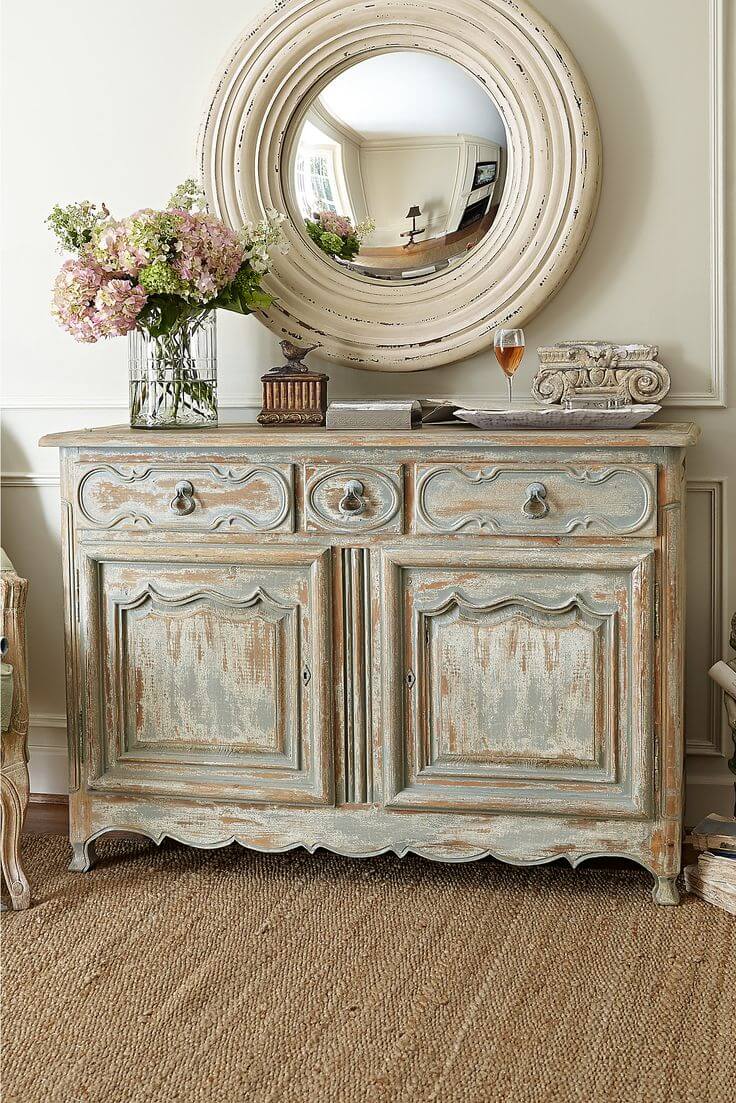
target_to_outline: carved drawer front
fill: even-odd
[[[394,549],[384,554],[386,653],[397,656],[388,710],[385,788],[389,807],[441,810],[555,812],[562,816],[615,815],[637,817],[647,813],[653,774],[651,738],[653,555],[612,549],[526,549],[521,559],[513,548],[477,553],[429,549]]]
[[[215,797],[305,805],[332,803],[330,708],[330,678],[328,553],[321,549],[228,548],[227,561],[207,562],[208,549],[147,548],[138,562],[130,548],[117,544],[82,557],[81,579],[87,694],[83,720],[89,787],[116,792],[157,792],[179,797]]]
[[[213,531],[219,529],[245,531],[293,531],[293,482],[291,465],[207,463],[184,458],[176,463],[99,464],[88,469],[79,480],[77,494],[78,525],[107,529],[148,528],[182,529],[188,531]]]
[[[416,471],[416,532],[421,533],[446,534],[563,535],[589,532],[595,534],[652,536],[656,534],[656,466],[648,463],[637,467],[616,465],[516,464],[458,464],[434,465],[418,464]]]
[[[403,530],[403,492],[401,467],[354,464],[340,465],[305,465],[305,526],[307,531],[318,532],[351,533],[378,531],[400,534]]]

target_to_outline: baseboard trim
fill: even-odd
[[[68,805],[68,795],[64,794],[58,794],[39,792],[31,792],[29,795],[29,802],[36,804],[63,805]]]
[[[729,816],[733,815],[736,793],[736,778],[727,768],[724,759],[716,760],[722,764],[722,772],[698,774],[693,771],[686,774],[685,825],[690,828],[697,824],[706,816],[713,813]]]

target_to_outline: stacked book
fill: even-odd
[[[692,832],[692,843],[700,852],[696,863],[687,866],[684,871],[685,884],[688,891],[736,916],[736,819],[727,819],[714,814],[705,818]]]

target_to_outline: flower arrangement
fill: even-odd
[[[54,285],[52,313],[62,327],[80,342],[90,343],[106,337],[131,334],[131,425],[179,424],[201,421],[216,422],[213,315],[218,307],[244,314],[269,307],[273,300],[260,286],[271,267],[273,253],[289,251],[282,231],[283,215],[271,209],[257,226],[246,224],[238,234],[205,209],[204,192],[191,178],[178,187],[164,210],[142,209],[121,220],[112,217],[107,207],[86,202],[54,207],[46,222],[64,250],[74,255],[63,263]],[[198,368],[195,338],[207,349],[212,373],[209,381],[203,381]],[[212,333],[210,344],[202,344],[208,328]],[[133,348],[138,338],[139,353],[134,357]]]
[[[86,202],[54,207],[47,221],[63,249],[76,255],[63,263],[54,286],[52,312],[62,327],[80,342],[93,342],[105,337],[123,335],[137,328],[151,338],[158,338],[220,307],[245,314],[271,306],[272,298],[261,289],[262,278],[270,269],[273,250],[288,251],[281,228],[285,216],[269,209],[266,219],[255,226],[247,224],[238,234],[204,209],[204,193],[191,178],[178,187],[164,210],[143,209],[121,220],[113,219],[107,207]]]
[[[375,229],[375,222],[367,218],[353,227],[350,218],[328,211],[314,212],[314,219],[305,219],[307,232],[312,240],[328,255],[349,261],[353,260],[360,250],[362,244]]]

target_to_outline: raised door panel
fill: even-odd
[[[564,815],[615,814],[637,816],[647,812],[652,786],[652,740],[653,556],[647,552],[602,549],[496,550],[487,553],[437,549],[391,550],[384,555],[384,599],[388,651],[402,656],[402,665],[386,675],[385,694],[388,711],[385,789],[389,806],[462,811],[558,811]]]
[[[129,791],[154,790],[179,795],[231,797],[246,800],[307,804],[332,802],[329,716],[328,553],[323,550],[209,549],[194,557],[189,549],[150,549],[140,561],[129,548],[96,549],[84,562],[85,650],[88,688],[85,726],[91,788]]]

